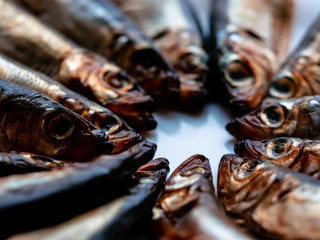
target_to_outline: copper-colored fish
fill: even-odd
[[[154,230],[157,234],[159,239],[166,240],[177,239],[222,239],[253,239],[236,228],[226,216],[219,204],[217,199],[212,181],[212,175],[209,160],[202,155],[193,155],[181,164],[173,173],[166,183],[163,193],[159,199],[156,206],[153,211]]]
[[[60,159],[75,161],[88,161],[99,154],[104,153],[108,153],[113,150],[113,146],[104,132],[96,128],[90,123],[79,115],[73,112],[47,97],[41,94],[0,79],[0,150],[5,152],[14,151],[29,152]]]
[[[94,53],[84,49],[69,41],[41,23],[31,15],[24,11],[8,0],[0,0],[0,6],[1,10],[0,15],[1,20],[0,25],[0,52],[34,69],[44,73],[66,85],[70,88],[95,100],[105,106],[128,122],[131,126],[145,130],[155,129],[156,123],[150,113],[154,110],[154,102],[152,98],[146,94],[135,82],[135,81],[117,66],[112,63],[108,62],[102,57]]]
[[[102,129],[108,136],[114,146],[113,154],[127,149],[138,142],[143,140],[143,137],[128,126],[124,121],[107,109],[94,102],[89,100],[81,95],[74,92],[68,89],[59,83],[40,73],[32,70],[7,58],[0,54],[0,77],[7,81],[12,82],[44,94],[85,118],[98,128]]]
[[[249,140],[245,140],[238,142],[235,146],[235,153],[240,156],[243,157],[259,158],[271,161],[275,164],[290,168],[290,169],[307,174],[315,178],[320,179],[320,140],[304,140],[297,138],[286,138],[282,137],[269,140],[257,141]]]
[[[247,228],[260,236],[269,239],[318,239],[320,235],[320,216],[317,209],[320,207],[320,182],[304,174],[298,173],[291,170],[261,159],[242,158],[232,154],[223,155],[219,166],[218,181],[218,195],[226,210],[231,216],[240,222]]]
[[[279,1],[275,0],[263,0],[259,1],[243,0],[215,0],[214,27],[216,42],[216,51],[213,57],[217,69],[217,73],[220,77],[222,85],[225,90],[229,104],[238,112],[247,112],[257,107],[265,96],[272,77],[281,62],[286,56],[290,37],[290,33],[293,21],[294,5],[294,0],[288,0]]]
[[[227,130],[239,140],[246,139],[260,140],[278,137],[289,137],[308,138],[312,139],[320,137],[320,96],[308,96],[306,97],[289,99],[289,100],[266,99],[259,108],[239,118],[234,119],[226,125]]]
[[[1,239],[4,236],[20,232],[39,228],[60,222],[105,202],[124,192],[132,181],[132,175],[136,169],[151,160],[155,151],[155,145],[145,141],[137,144],[131,148],[119,154],[111,155],[103,155],[88,163],[78,163],[58,169],[54,169],[50,171],[13,175],[6,177],[0,179],[0,212],[2,217],[0,220],[1,227],[0,232]],[[32,221],[29,219],[32,215]]]
[[[310,95],[315,95],[320,94],[320,16],[318,16],[310,27],[306,35],[302,41],[289,57],[275,76],[269,89],[269,94],[270,96],[282,99],[288,99],[294,97],[300,97]]]
[[[148,93],[160,97],[162,101],[164,98],[169,99],[176,96],[178,92],[179,84],[177,77],[172,68],[157,51],[152,44],[132,23],[129,19],[125,16],[111,3],[107,0],[79,0],[75,1],[71,0],[14,0],[25,7],[40,19],[80,44],[104,56],[113,61],[133,76]]]
[[[142,220],[150,216],[152,208],[162,188],[169,169],[167,159],[155,159],[138,169],[135,175],[137,184],[129,189],[129,194],[120,197],[110,202],[58,225],[46,228],[29,233],[25,233],[8,238],[10,239],[23,240],[30,239],[37,240],[52,239],[62,240],[73,239],[77,236],[81,236],[81,239],[131,239],[131,231],[138,225],[140,225]]]
[[[184,0],[160,0],[156,1],[150,0],[112,0],[117,6],[133,19],[146,36],[153,40],[155,45],[167,60],[171,63],[178,74],[180,79],[180,104],[188,108],[197,108],[204,104],[206,94],[205,83],[207,75],[207,68],[206,64],[207,56],[202,46],[203,45],[201,36],[193,20]]]

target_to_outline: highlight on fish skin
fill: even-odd
[[[268,161],[262,159],[248,158],[242,158],[232,154],[227,154],[222,157],[219,165],[218,174],[218,195],[228,214],[238,222],[241,222],[244,227],[258,235],[259,237],[271,239],[317,239],[320,233],[319,215],[316,210],[320,203],[320,184],[318,180],[313,179],[308,176],[274,164]]]
[[[0,103],[1,130],[0,139],[1,144],[0,150],[5,152],[12,151],[20,151],[33,153],[65,160],[78,161],[88,161],[98,154],[111,152],[114,149],[112,143],[108,140],[108,136],[102,131],[97,129],[90,123],[79,115],[71,111],[49,98],[41,94],[0,79],[0,86],[1,90]]]
[[[59,31],[74,41],[104,56],[114,62],[133,76],[146,91],[156,97],[160,101],[166,101],[175,100],[178,94],[179,86],[178,77],[166,60],[160,55],[153,45],[153,43],[144,36],[137,27],[108,0],[93,0],[89,1],[83,0],[76,1],[68,0],[46,0],[42,1],[36,0],[14,0],[47,24]],[[90,37],[87,37],[89,33]]]
[[[222,0],[216,0],[215,2],[214,23],[213,21],[214,28],[216,49],[212,55],[212,60],[218,78],[219,77],[222,88],[224,88],[227,100],[232,109],[240,114],[252,110],[258,106],[266,95],[272,77],[282,60],[286,55],[289,43],[290,32],[293,21],[294,7],[294,3],[292,0],[284,1],[258,1],[243,0],[239,1],[231,0],[226,1]],[[250,14],[246,13],[250,10]]]
[[[0,24],[0,52],[4,55],[24,64],[33,69],[41,72],[59,81],[68,87],[109,108],[115,113],[130,123],[133,127],[142,128],[141,130],[149,130],[155,128],[156,123],[151,114],[154,110],[155,105],[154,100],[143,91],[130,76],[117,66],[98,55],[88,50],[82,48],[73,43],[40,22],[33,16],[22,9],[11,1],[5,0],[1,0],[0,5],[2,10],[0,16],[2,20]],[[23,19],[22,23],[19,19]]]
[[[156,1],[148,0],[131,1],[117,0],[112,0],[117,6],[133,20],[146,36],[153,40],[156,47],[174,68],[178,75],[180,80],[179,96],[179,105],[189,109],[191,108],[195,109],[203,106],[207,92],[206,91],[206,84],[208,69],[206,63],[207,59],[207,55],[203,47],[201,36],[185,2],[180,0],[169,1],[165,0]]]
[[[310,27],[304,38],[299,45],[287,59],[273,79],[269,89],[269,96],[281,99],[286,99],[300,97],[310,95],[315,95],[320,94],[320,65],[320,23],[319,25],[320,16],[318,16]]]
[[[231,121],[226,125],[226,129],[235,137],[240,140],[246,139],[259,140],[281,137],[293,137],[314,139],[320,137],[320,96],[307,96],[305,97],[289,99],[290,100],[265,99],[259,108],[241,117],[235,119]]]

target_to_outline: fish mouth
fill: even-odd
[[[170,65],[154,50],[150,48],[145,48],[134,51],[131,57],[132,64],[134,63],[133,67],[135,68],[134,73],[134,77],[138,79],[141,85],[147,92],[154,96],[163,97],[168,100],[177,98],[179,93],[179,89],[180,83],[177,75]]]
[[[246,157],[261,158],[265,153],[265,151],[266,145],[269,140],[261,141],[245,140],[244,140],[237,142],[234,146],[234,150],[236,154],[242,157]]]

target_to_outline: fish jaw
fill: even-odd
[[[277,67],[277,63],[274,54],[264,43],[259,37],[252,34],[244,29],[237,29],[233,27],[231,27],[225,32],[219,32],[219,38],[216,55],[216,63],[219,69],[219,74],[227,95],[230,105],[236,109],[241,113],[250,111],[257,107],[267,93],[268,88],[271,78]]]

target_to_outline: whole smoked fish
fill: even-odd
[[[320,182],[304,174],[298,173],[286,168],[276,165],[269,161],[251,158],[242,158],[232,154],[227,154],[222,157],[218,171],[218,195],[225,208],[229,215],[242,224],[251,231],[256,233],[260,238],[269,239],[318,239],[320,235],[320,217],[317,210],[320,205]]]
[[[158,52],[153,45],[129,19],[122,13],[108,0],[79,0],[75,1],[71,0],[14,0],[18,3],[23,6],[47,24],[64,34],[74,41],[102,55],[111,60],[125,70],[138,81],[141,86],[149,93],[163,100],[176,99],[179,88],[179,82],[176,74],[168,63]]]
[[[320,140],[304,140],[297,138],[287,138],[283,137],[267,140],[258,141],[248,140],[244,140],[239,142],[235,144],[235,153],[240,156],[243,157],[259,158],[271,161],[276,164],[285,167],[287,167],[295,171],[304,173],[315,178],[320,179]]]
[[[0,220],[1,227],[0,232],[0,237],[11,235],[19,232],[31,230],[58,223],[96,206],[124,193],[128,188],[128,184],[132,183],[132,175],[137,169],[137,168],[151,160],[155,152],[155,145],[146,141],[144,141],[135,145],[129,149],[121,153],[113,155],[102,155],[90,162],[84,163],[76,163],[70,166],[43,172],[39,172],[7,176],[9,177],[0,178],[0,212],[2,217]],[[32,215],[32,221],[29,220]]]
[[[241,117],[235,119],[228,123],[226,127],[229,132],[239,140],[247,139],[258,140],[268,139],[278,137],[293,137],[315,139],[320,138],[320,96],[307,96],[300,98],[295,98],[287,100],[265,99],[260,107]]]
[[[214,27],[216,51],[213,55],[213,62],[217,70],[216,74],[220,79],[220,83],[225,90],[227,99],[232,108],[239,113],[250,111],[258,106],[266,94],[273,75],[286,56],[288,47],[294,12],[294,0],[288,0],[281,1],[273,0],[263,0],[259,1],[243,0],[214,0],[214,7],[215,10],[213,23]]]
[[[37,19],[8,0],[0,0],[0,5],[1,11],[0,16],[2,20],[0,24],[0,52],[7,56],[47,75],[59,81],[70,88],[100,103],[128,122],[132,126],[140,130],[149,130],[155,128],[156,124],[150,112],[154,111],[154,100],[143,91],[135,82],[135,81],[117,66],[107,61],[102,57],[88,50],[81,48],[41,23]]]
[[[179,76],[180,82],[180,99],[179,103],[186,108],[198,108],[204,104],[206,94],[206,90],[205,86],[208,68],[206,64],[207,59],[207,55],[204,49],[200,33],[184,0],[160,0],[156,1],[150,0],[111,0],[133,20],[146,36],[152,39],[157,48],[175,69]]]
[[[96,103],[68,89],[58,82],[51,79],[45,75],[34,71],[0,54],[0,77],[10,82],[15,83],[28,88],[42,93],[82,116],[98,128],[102,129],[108,136],[114,146],[113,154],[127,149],[138,142],[142,141],[143,137],[132,129],[122,120],[108,109],[103,107]]]
[[[206,239],[222,240],[226,239],[230,240],[235,239],[253,239],[242,232],[227,218],[220,205],[215,195],[215,191],[212,181],[212,175],[209,160],[202,155],[193,155],[185,161],[175,170],[166,183],[164,190],[157,203],[153,211],[153,219],[154,231],[158,239],[167,240],[191,239],[208,240]]]
[[[320,94],[320,15],[319,15],[309,29],[305,37],[299,45],[287,59],[273,79],[269,91],[269,96],[281,99],[287,99],[295,97],[300,97],[310,95],[315,95]]]
[[[88,161],[99,154],[104,153],[110,153],[113,149],[113,144],[108,140],[108,136],[102,131],[96,128],[90,123],[79,115],[73,112],[47,97],[41,94],[0,79],[0,150],[5,152],[12,151],[28,152],[60,159],[75,161]]]
[[[78,216],[60,224],[31,232],[17,235],[10,237],[11,240],[41,239],[62,240],[72,239],[76,236],[81,236],[81,239],[131,239],[131,232],[136,226],[140,224],[143,219],[150,217],[152,208],[164,184],[165,178],[169,170],[167,159],[156,159],[140,167],[135,174],[135,180],[138,183],[129,189],[129,193],[99,207]]]

